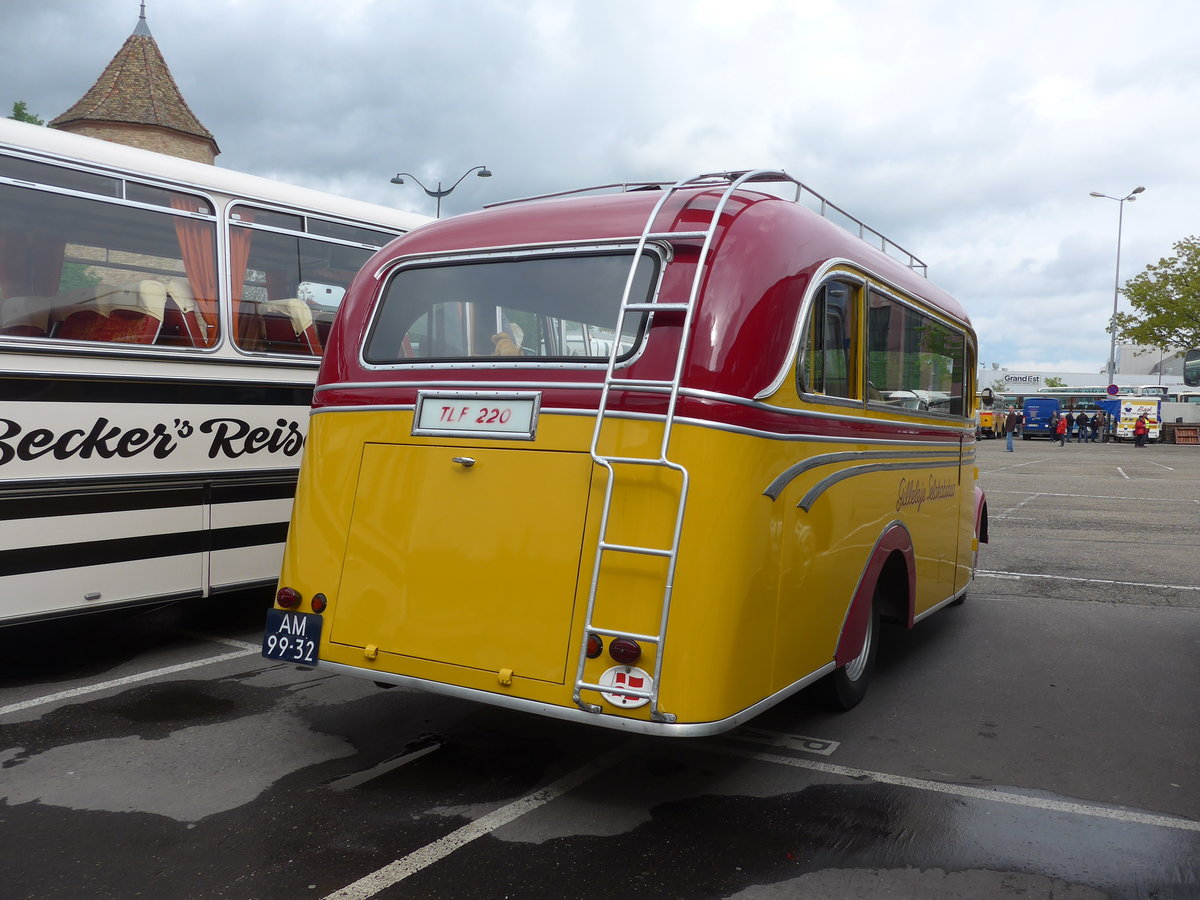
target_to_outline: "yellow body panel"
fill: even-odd
[[[392,410],[318,412],[312,419],[281,580],[307,598],[320,591],[330,600],[320,651],[321,660],[577,710],[572,696],[608,473],[588,455],[594,418],[542,412],[533,442],[412,436],[412,411]],[[779,439],[680,422],[672,432],[671,457],[689,468],[690,482],[663,654],[659,707],[683,724],[723,721],[831,664],[852,597],[876,542],[891,523],[901,522],[912,536],[917,572],[916,615],[945,601],[967,584],[973,563],[973,466],[862,471],[821,489],[807,510],[796,504],[831,474],[856,466],[854,460],[818,465],[792,479],[774,499],[764,493],[772,479],[806,458],[880,446]],[[592,627],[650,634],[658,633],[667,563],[654,557],[607,553],[599,578]],[[679,473],[657,467],[618,466],[608,540],[651,547],[670,545],[680,481]],[[661,424],[615,419],[605,425],[604,441],[621,445],[623,454],[656,456]],[[582,699],[613,715],[646,720],[650,708],[618,709],[586,689]],[[614,662],[606,656],[586,663],[582,680],[594,684]],[[954,455],[959,443],[951,439],[939,446],[898,445]],[[656,650],[647,645],[638,666],[653,672]],[[772,401],[798,407],[794,393]],[[453,457],[474,458],[468,468]]]
[[[373,642],[386,652],[493,672],[508,668],[521,677],[563,683],[591,467],[590,457],[581,453],[535,453],[513,449],[472,449],[470,467],[452,461],[462,451],[449,447],[369,443],[364,446],[336,617],[330,634],[333,643],[362,646]]]

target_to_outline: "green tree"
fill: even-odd
[[[25,101],[14,101],[12,111],[8,118],[41,126],[45,124],[44,121],[28,111],[27,106]]]
[[[1126,342],[1158,347],[1177,347],[1188,348],[1200,345],[1200,238],[1192,236],[1174,243],[1175,255],[1160,260],[1126,282],[1121,292],[1129,301],[1134,312],[1117,314],[1115,321],[1118,338]]]
[[[1063,379],[1056,376],[1048,376],[1044,382],[1044,387],[1066,387],[1067,385]]]

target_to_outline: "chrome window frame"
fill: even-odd
[[[591,357],[588,362],[574,362],[560,358],[516,357],[490,357],[422,362],[414,360],[375,364],[366,360],[365,349],[380,317],[384,298],[394,278],[403,270],[419,266],[486,260],[506,260],[533,257],[549,258],[575,255],[628,254],[631,265],[638,246],[637,238],[623,238],[612,241],[561,242],[493,248],[478,248],[448,253],[442,252],[399,257],[380,266],[374,274],[378,284],[364,338],[357,347],[357,364],[366,371],[412,371],[513,368],[604,372],[608,368],[609,358]],[[650,294],[646,302],[657,303],[665,273],[672,254],[658,242],[646,244],[643,250],[654,258],[657,269],[652,279]],[[617,362],[619,369],[631,365],[641,357],[647,344],[653,313],[645,313],[632,353]]]

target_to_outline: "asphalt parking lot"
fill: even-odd
[[[992,542],[981,550],[979,576],[965,604],[947,609],[910,631],[886,628],[876,678],[863,705],[848,714],[830,714],[802,693],[727,736],[701,741],[634,738],[277,664],[258,655],[265,596],[130,615],[0,632],[0,859],[5,897],[401,898],[452,897],[1189,898],[1200,893],[1200,447],[1071,444],[985,442],[978,463],[989,498]]]

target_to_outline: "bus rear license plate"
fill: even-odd
[[[480,437],[484,438],[534,440],[540,407],[540,394],[536,392],[503,392],[419,391],[411,434],[426,436]]]
[[[316,666],[323,619],[320,615],[294,612],[272,608],[267,611],[267,618],[262,649],[263,657],[309,666]]]

